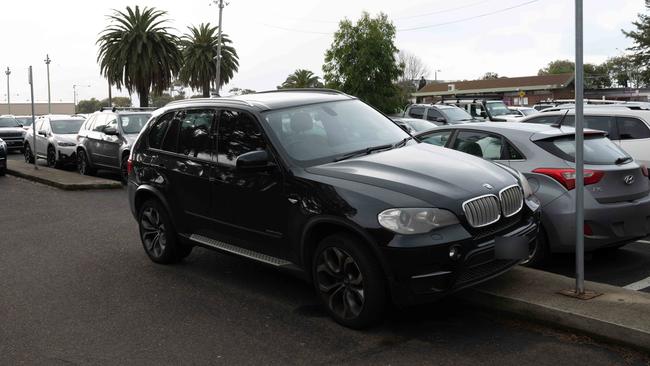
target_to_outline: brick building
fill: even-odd
[[[56,102],[51,102],[51,110],[53,114],[73,114],[75,109],[74,103]],[[11,109],[10,111],[12,115],[31,115],[31,103],[11,103]],[[48,103],[38,102],[35,105],[35,115],[43,115],[48,113]],[[7,103],[0,103],[0,115],[9,114],[9,109]]]

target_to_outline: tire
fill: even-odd
[[[177,263],[190,254],[192,250],[192,246],[184,246],[179,242],[178,237],[170,218],[166,210],[158,200],[154,199],[150,199],[143,204],[139,210],[138,219],[140,235],[145,252],[153,262],[161,264],[170,264]]]
[[[355,237],[344,233],[328,236],[319,243],[314,253],[312,264],[312,273],[314,286],[317,296],[332,318],[341,325],[355,329],[361,329],[380,323],[388,305],[388,295],[385,276],[375,256]]]
[[[33,154],[30,146],[29,143],[25,143],[23,150],[23,155],[26,163],[34,163],[34,156]]]
[[[0,176],[5,176],[6,174],[6,168],[0,168]]]
[[[61,165],[59,161],[57,161],[56,156],[56,151],[53,146],[49,145],[47,151],[47,157],[46,161],[48,167],[56,168],[60,168]]]
[[[96,169],[90,166],[87,156],[84,150],[79,150],[77,156],[77,166],[78,170],[81,175],[95,175],[96,173]]]
[[[530,251],[531,253],[529,257],[520,263],[522,266],[531,267],[538,267],[544,264],[550,255],[550,250],[548,242],[548,237],[544,229],[540,228],[537,239],[532,247]]]
[[[120,171],[121,183],[125,186],[128,182],[128,170],[127,172],[128,158],[129,158],[128,154],[125,154],[122,158],[121,160]]]

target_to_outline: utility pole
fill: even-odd
[[[34,169],[36,170],[38,169],[37,164],[37,151],[36,138],[37,132],[35,124],[35,108],[34,101],[33,78],[32,67],[30,64],[28,71],[28,81],[30,85],[31,101],[32,123],[32,152],[33,157],[34,161]]]
[[[435,70],[434,71],[434,81],[437,82],[437,73],[442,71],[438,69],[437,69]]]
[[[44,61],[47,67],[47,80],[48,100],[48,114],[51,114],[51,103],[50,84],[50,70],[49,66],[51,62],[51,59],[49,58],[49,54],[46,54],[46,58]]]
[[[216,67],[216,73],[215,84],[216,96],[220,96],[221,67],[221,59],[222,37],[222,14],[224,6],[223,0],[218,0],[219,13],[218,36],[217,47],[217,51],[216,60],[217,58]]]
[[[584,155],[584,137],[583,120],[584,76],[583,53],[583,0],[575,0],[575,135],[575,141],[576,145],[575,152],[575,166],[576,212],[576,287],[575,289],[576,295],[585,295],[584,280]]]
[[[11,73],[10,69],[8,66],[5,72],[5,73],[7,77],[7,98],[8,114],[11,114],[10,93],[10,82],[9,77]]]

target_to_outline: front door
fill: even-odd
[[[617,123],[620,140],[617,141],[622,148],[638,162],[647,166],[650,165],[650,130],[645,122],[633,117],[617,117]]]
[[[257,119],[247,112],[234,110],[221,110],[218,117],[217,148],[217,165],[213,190],[213,212],[215,219],[227,225],[229,229],[224,234],[232,237],[239,245],[258,252],[281,258],[287,257],[288,250],[286,239],[287,217],[286,213],[287,201],[284,197],[282,174],[273,156]],[[237,159],[240,155],[257,150],[265,150],[269,153],[270,161],[269,166],[265,168],[241,169],[236,166]]]
[[[37,156],[41,156],[45,157],[47,152],[48,137],[51,133],[51,130],[49,126],[49,121],[47,118],[43,118],[37,121],[36,126],[36,133],[37,131],[36,140],[36,149],[35,149]],[[44,132],[45,136],[42,134]]]
[[[122,137],[118,135],[108,135],[102,132],[101,137],[101,153],[105,160],[105,164],[111,167],[115,168],[119,168],[121,162],[119,154],[119,150],[121,142]],[[105,128],[113,128],[118,131],[119,131],[117,124],[117,116],[113,114],[108,115],[106,124]]]

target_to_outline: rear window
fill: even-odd
[[[629,155],[610,140],[602,135],[597,134],[585,135],[584,140],[584,160],[585,164],[605,165],[614,164],[621,159],[629,159]],[[568,161],[575,162],[575,135],[564,135],[556,138],[537,141],[536,144],[552,154]]]

